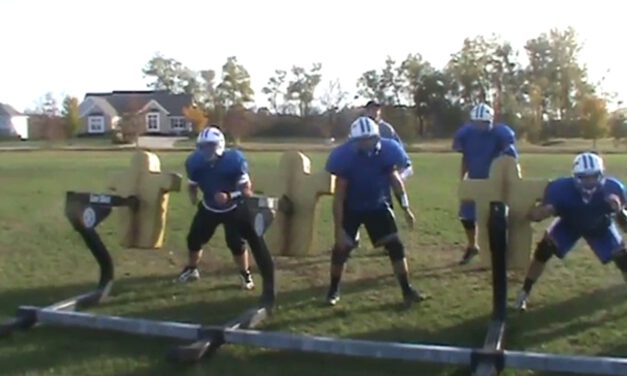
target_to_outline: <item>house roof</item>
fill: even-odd
[[[183,108],[191,104],[193,96],[185,94],[173,94],[168,91],[162,90],[146,90],[144,91],[116,91],[105,93],[86,93],[85,99],[90,98],[97,101],[105,101],[119,114],[140,111],[150,100],[155,100],[173,116],[183,116]]]
[[[19,116],[24,115],[11,106],[7,104],[1,103],[0,104],[0,116]]]

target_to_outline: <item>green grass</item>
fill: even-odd
[[[318,253],[304,258],[277,257],[278,277],[278,307],[273,317],[263,325],[262,329],[345,337],[472,346],[481,346],[491,310],[490,274],[473,266],[461,268],[454,265],[461,255],[462,231],[456,219],[458,162],[456,154],[413,154],[416,174],[409,183],[410,198],[418,216],[418,227],[413,233],[402,227],[414,283],[435,297],[408,311],[399,310],[400,294],[387,259],[367,245],[356,251],[350,262],[343,285],[343,301],[332,310],[321,305],[326,286],[331,238],[330,198],[323,198]],[[109,174],[128,166],[129,152],[18,152],[4,153],[0,192],[0,320],[11,317],[19,305],[45,305],[94,288],[97,277],[96,263],[62,214],[65,190],[103,191]],[[0,340],[0,374],[5,375],[240,375],[468,375],[467,369],[284,352],[225,345],[214,358],[188,368],[172,364],[163,358],[174,342],[94,331],[41,327]],[[197,284],[183,286],[170,283],[185,261],[185,236],[194,211],[183,193],[172,194],[165,247],[157,251],[127,251],[116,244],[116,223],[114,215],[98,228],[115,257],[117,282],[110,301],[90,311],[127,316],[218,324],[226,321],[256,302],[258,294],[238,290],[235,268],[224,245],[222,231],[218,231],[201,266],[203,277]],[[523,315],[510,313],[506,347],[510,349],[565,353],[626,355],[627,290],[618,272],[612,266],[602,267],[586,247],[581,245],[564,263],[553,261],[533,293],[530,311]],[[571,155],[525,155],[522,160],[525,176],[549,177],[569,172]],[[248,153],[253,174],[276,167],[279,153]],[[184,153],[162,153],[163,170],[183,172]],[[625,179],[627,156],[612,155],[607,158],[609,169]],[[511,273],[510,300],[521,284],[521,274]],[[325,154],[311,154],[315,168],[321,168]],[[505,375],[525,375],[530,373],[506,371]],[[537,225],[537,236],[546,223]]]

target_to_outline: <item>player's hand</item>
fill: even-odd
[[[620,199],[617,195],[613,194],[609,194],[606,199],[613,211],[617,213],[622,210],[622,204]]]
[[[404,214],[407,225],[412,229],[414,229],[416,220],[414,214],[409,207],[404,209]]]
[[[227,193],[223,192],[217,192],[214,196],[214,198],[215,202],[219,205],[225,205],[229,200],[229,196]]]

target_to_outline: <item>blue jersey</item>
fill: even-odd
[[[547,187],[544,195],[543,204],[553,206],[557,217],[559,217],[564,224],[581,236],[593,235],[606,230],[611,224],[611,217],[612,211],[610,206],[606,199],[610,194],[614,194],[618,196],[623,204],[625,203],[625,190],[621,181],[611,177],[607,177],[604,182],[603,186],[594,193],[588,202],[585,202],[581,193],[576,186],[574,177],[564,177],[552,181]]]
[[[515,145],[515,133],[509,126],[502,124],[496,124],[489,130],[483,130],[471,124],[466,124],[456,132],[453,142],[453,149],[462,153],[468,173],[468,177],[472,179],[485,179],[489,177],[489,172],[492,161],[496,158],[502,155],[509,155],[517,158],[518,154]]]
[[[240,151],[233,149],[226,149],[221,157],[212,162],[208,161],[199,151],[195,151],[190,154],[185,163],[186,171],[190,184],[196,184],[203,193],[203,205],[209,210],[217,212],[224,212],[229,211],[235,208],[236,203],[232,202],[228,202],[224,205],[220,205],[216,203],[214,197],[217,192],[232,192],[238,190],[241,185],[249,181],[248,169],[248,165],[244,156]]]
[[[409,164],[409,158],[398,142],[388,139],[381,139],[375,152],[369,154],[358,151],[355,144],[350,140],[334,149],[329,156],[326,166],[327,172],[347,180],[346,208],[353,211],[367,211],[390,207],[391,203],[390,195],[391,183],[391,175],[395,168],[403,168]]]

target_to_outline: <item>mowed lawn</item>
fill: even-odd
[[[328,281],[329,250],[332,242],[330,198],[322,198],[318,253],[302,258],[276,257],[278,281],[278,306],[274,316],[263,325],[262,329],[333,336],[469,346],[482,345],[491,307],[490,272],[478,270],[477,264],[458,268],[464,238],[456,215],[459,160],[455,154],[426,154],[412,154],[416,173],[409,183],[410,199],[418,217],[417,229],[411,232],[401,223],[415,285],[432,295],[432,299],[405,312],[398,307],[401,297],[387,258],[364,242],[349,263],[342,290],[342,300],[336,308],[324,307],[323,300]],[[17,152],[0,154],[0,320],[11,317],[19,305],[44,305],[93,289],[97,280],[97,264],[63,215],[64,195],[66,190],[105,191],[108,175],[129,165],[130,152]],[[107,332],[41,327],[0,340],[0,375],[299,375],[467,375],[469,370],[404,362],[379,361],[285,352],[227,345],[213,358],[190,367],[169,363],[164,356],[175,342]],[[251,293],[239,290],[236,270],[224,245],[222,231],[218,231],[202,264],[202,279],[196,284],[178,285],[171,283],[186,259],[185,238],[194,210],[183,192],[171,195],[165,248],[153,251],[122,250],[117,244],[115,215],[98,228],[115,258],[117,283],[110,301],[90,311],[125,316],[218,324],[229,320],[256,302],[259,291]],[[553,261],[532,295],[530,310],[526,314],[510,313],[506,344],[509,349],[578,354],[607,354],[627,356],[627,288],[614,266],[602,267],[583,244],[564,263]],[[549,177],[570,173],[571,155],[528,155],[523,157],[523,173],[529,177]],[[249,153],[253,177],[277,166],[279,153]],[[161,153],[163,169],[183,173],[184,153]],[[627,178],[627,156],[613,155],[607,158],[609,169],[621,178]],[[522,273],[511,273],[510,300],[514,298],[521,283]],[[325,154],[311,154],[314,168],[322,169]],[[547,222],[536,226],[538,237]],[[524,375],[529,373],[506,371],[510,375]]]

